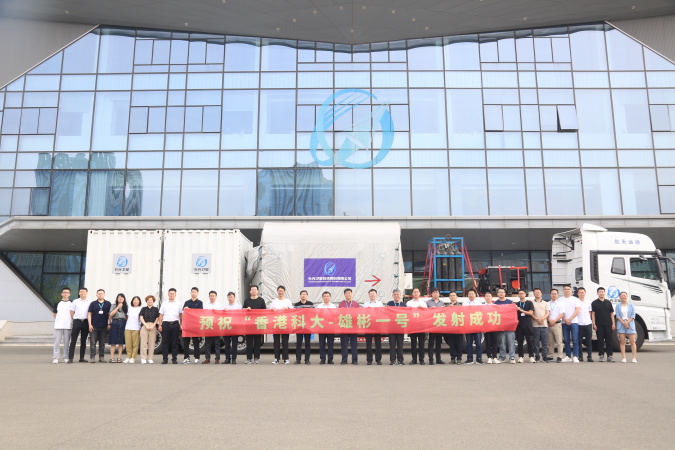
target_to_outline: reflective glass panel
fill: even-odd
[[[447,121],[449,137],[449,144],[450,148],[484,148],[483,105],[481,90],[460,90],[447,90]]]
[[[656,175],[654,169],[620,169],[620,174],[621,190],[624,214],[629,215],[644,215],[659,214],[659,201],[656,180]]]
[[[546,199],[544,186],[543,171],[540,169],[526,169],[525,171],[526,177],[528,213],[530,215],[546,215]]]
[[[87,192],[87,171],[71,171],[65,170],[53,172],[51,188],[50,207],[49,215],[56,216],[84,216],[85,210],[85,200]]]
[[[451,199],[451,213],[454,216],[471,215],[487,215],[488,213],[486,174],[484,169],[450,169]]]
[[[256,170],[220,170],[219,216],[251,216],[255,215],[256,198]]]
[[[126,216],[160,216],[162,176],[162,171],[140,170],[127,171],[125,190],[125,204],[124,208]]]
[[[339,169],[335,171],[335,216],[372,216],[372,197],[371,174],[370,170]]]
[[[184,170],[182,174],[181,197],[181,201],[180,216],[217,216],[218,180],[218,170]]]
[[[410,201],[410,171],[407,169],[373,169],[374,211],[374,216],[408,216],[411,214]]]
[[[613,89],[612,94],[614,113],[614,119],[616,126],[617,144],[618,148],[652,148],[651,127],[646,91],[642,90],[635,90]]]
[[[328,216],[333,215],[333,171],[330,169],[298,169],[296,172],[296,215],[301,216]]]
[[[258,207],[257,216],[290,216],[294,215],[294,186],[295,178],[293,169],[263,169],[258,171]]]
[[[94,119],[92,150],[125,150],[127,145],[127,133],[129,120],[130,94],[127,92],[109,92],[103,93],[99,92],[96,96],[96,103]]]
[[[581,187],[581,175],[579,169],[545,169],[546,196],[548,213],[550,215],[584,215],[582,190]]]
[[[56,136],[56,150],[89,150],[90,146],[91,130],[94,95],[93,92],[74,92],[70,93],[62,93],[60,99]]]
[[[525,182],[523,169],[489,169],[488,172],[490,215],[504,216],[525,215],[527,214],[525,187]]]
[[[414,216],[449,216],[449,210],[448,169],[412,169],[412,203]]]
[[[644,69],[642,46],[637,42],[621,32],[607,25],[606,26],[607,30],[605,35],[607,43],[607,51],[610,70],[640,70]]]
[[[587,215],[621,215],[621,202],[619,186],[618,173],[616,169],[582,169],[583,177],[584,200]]]
[[[612,111],[612,104],[608,90],[576,90],[576,101],[579,129],[579,143],[581,148],[615,148],[614,135],[614,127]]]

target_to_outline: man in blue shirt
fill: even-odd
[[[192,337],[192,338],[183,338],[184,359],[183,364],[190,364],[189,349],[190,339],[192,339],[192,343],[194,348],[194,364],[200,364],[200,342],[201,338],[197,337]],[[196,286],[191,289],[191,299],[184,302],[183,310],[188,309],[203,309],[203,302],[198,299],[199,290]],[[219,345],[218,341],[215,345]],[[181,330],[182,328],[182,322],[181,324]]]
[[[515,364],[515,331],[500,331],[498,334],[498,340],[500,352],[499,357],[496,361],[497,364],[506,361],[507,346],[510,362],[510,363]],[[493,303],[496,305],[501,305],[514,304],[511,300],[506,298],[506,292],[504,288],[500,288],[497,290],[498,300]]]
[[[98,341],[99,347],[99,362],[105,362],[104,356],[105,354],[105,338],[106,332],[110,329],[109,320],[109,315],[111,308],[111,303],[104,299],[106,292],[102,289],[98,289],[96,296],[98,301],[90,303],[88,314],[89,330],[91,338],[90,347],[90,362],[94,364],[96,353],[96,344]]]
[[[405,365],[403,358],[403,334],[390,334],[388,336],[390,352],[390,365]],[[388,302],[386,306],[393,307],[406,307],[405,303],[401,299],[401,293],[399,289],[395,289],[392,294],[393,300]]]

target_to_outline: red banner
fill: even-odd
[[[245,310],[223,311],[188,309],[183,311],[183,337],[242,335],[273,334],[395,334],[434,333],[460,334],[501,331],[514,331],[517,326],[517,314],[515,305],[487,306],[489,305],[434,308],[417,308],[383,307],[375,308],[291,309],[283,311],[259,310]]]

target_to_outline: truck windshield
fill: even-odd
[[[630,265],[631,275],[634,277],[652,280],[660,280],[659,271],[657,267],[657,260],[654,258],[643,259],[639,258],[630,258]]]

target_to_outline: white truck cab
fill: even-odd
[[[636,310],[637,344],[640,348],[646,338],[651,341],[671,340],[670,315],[671,299],[661,262],[663,256],[648,236],[642,234],[623,232],[611,232],[597,225],[585,224],[580,228],[553,235],[552,252],[552,286],[559,289],[566,284],[570,284],[575,292],[580,286],[587,290],[587,299],[593,301],[598,287],[605,287],[606,297],[614,303],[619,302],[619,293],[625,291]]]

